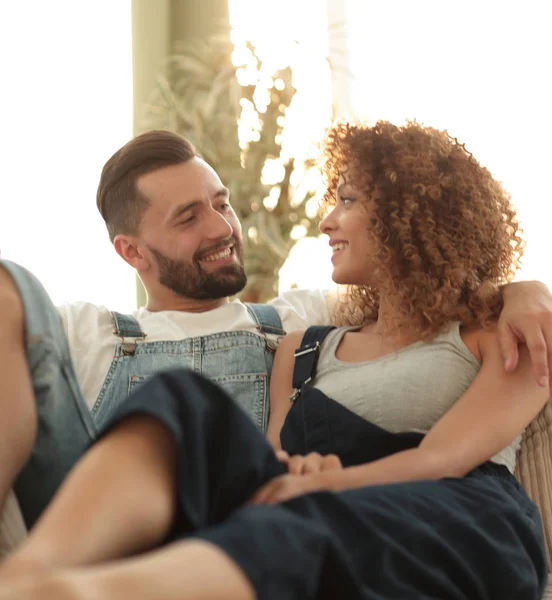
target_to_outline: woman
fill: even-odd
[[[171,372],[155,377],[138,390],[70,477],[30,537],[0,572],[0,598],[309,598],[541,598],[547,571],[539,513],[512,476],[519,435],[547,401],[548,392],[535,383],[527,353],[522,352],[519,369],[505,376],[493,324],[501,305],[497,286],[512,278],[523,249],[517,221],[505,191],[456,140],[441,132],[412,123],[400,128],[383,122],[371,127],[340,125],[331,130],[326,148],[327,214],[320,226],[332,245],[335,282],[352,285],[339,309],[346,328],[313,328],[286,336],[277,352],[272,378],[269,438],[276,449],[283,449],[285,466],[240,410],[213,384],[190,372]],[[115,560],[163,546],[139,558]]]

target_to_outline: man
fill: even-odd
[[[268,381],[277,337],[288,331],[331,320],[327,300],[322,292],[294,292],[275,300],[270,306],[248,306],[228,298],[242,290],[246,282],[241,227],[229,201],[229,195],[216,173],[198,156],[189,141],[171,132],[149,132],[136,137],[112,156],[103,169],[96,199],[116,252],[139,273],[148,294],[147,306],[131,315],[121,315],[83,302],[56,310],[37,280],[25,270],[7,261],[0,262],[0,408],[2,416],[0,439],[0,505],[15,481],[15,488],[27,526],[32,526],[67,473],[95,437],[96,431],[132,389],[152,374],[168,367],[187,366],[214,380],[231,393],[263,431],[266,427],[268,412]],[[505,309],[501,318],[504,354],[515,369],[518,341],[528,344],[541,385],[548,385],[548,347],[552,348],[552,297],[541,283],[514,284],[505,290]]]

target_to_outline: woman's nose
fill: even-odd
[[[330,213],[323,218],[319,225],[319,229],[321,233],[328,234],[328,232],[335,228],[335,219],[334,215],[335,207]]]

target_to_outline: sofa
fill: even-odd
[[[552,397],[540,413],[531,423],[524,433],[516,464],[516,476],[538,507],[542,518],[545,535],[546,550],[548,559],[549,571],[552,571]],[[552,600],[552,581],[549,581],[543,600]]]

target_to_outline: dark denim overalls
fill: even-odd
[[[258,598],[269,600],[346,599],[395,600],[426,599],[451,600],[540,600],[547,580],[547,565],[538,510],[505,467],[488,462],[461,478],[367,486],[335,493],[327,491],[306,494],[275,505],[251,505],[247,503],[258,488],[285,472],[270,446],[243,411],[218,386],[192,372],[178,370],[153,377],[122,406],[114,422],[136,412],[147,413],[164,422],[174,435],[179,451],[179,510],[171,539],[202,538],[220,546],[244,570],[254,586]],[[392,434],[358,417],[308,384],[316,369],[318,350],[329,328],[316,327],[308,329],[296,357],[294,383],[297,393],[281,434],[283,448],[292,453],[337,453],[345,466],[363,464],[418,445],[423,436],[415,433]]]

